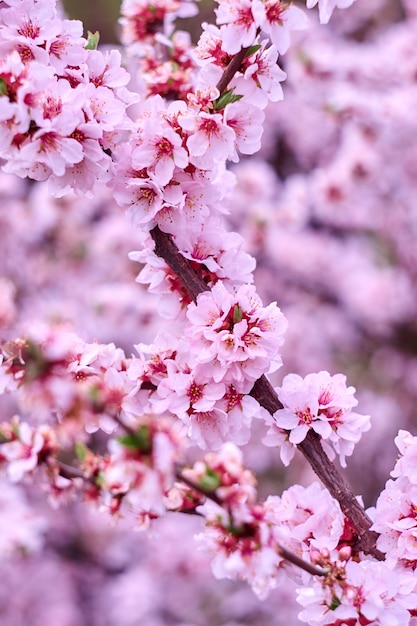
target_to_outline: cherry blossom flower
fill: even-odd
[[[164,31],[169,35],[171,34],[171,25],[176,17],[191,17],[196,14],[197,8],[193,0],[157,0],[151,3],[147,0],[123,0],[121,8],[122,41],[125,45],[149,40],[152,41],[157,28],[162,26]]]
[[[188,165],[188,158],[186,150],[182,146],[182,142],[181,137],[168,126],[162,127],[159,133],[156,120],[152,120],[152,123],[146,124],[140,136],[140,143],[134,149],[132,153],[132,166],[137,169],[147,168],[148,174],[153,174],[156,182],[162,187],[168,184],[172,178],[175,167],[184,168]]]
[[[308,19],[304,11],[292,4],[285,3],[281,0],[265,0],[254,2],[254,15],[257,23],[265,33],[267,33],[280,54],[284,54],[288,49],[290,45],[290,32],[293,30],[303,30],[307,28],[308,24]]]
[[[198,355],[200,361],[206,364],[213,374],[213,379],[217,382],[225,379],[230,380],[256,379],[263,371],[276,370],[281,364],[280,349],[287,324],[285,318],[278,307],[274,304],[263,307],[254,287],[246,285],[241,286],[235,294],[228,291],[220,280],[214,286],[211,291],[200,294],[196,304],[190,304],[186,315],[190,323],[185,333],[191,340],[191,352]]]
[[[236,90],[239,94],[241,90],[240,84],[243,80],[247,83],[252,84],[253,94],[245,93],[245,99],[260,107],[265,107],[268,101],[276,102],[283,99],[283,92],[281,84],[286,78],[286,73],[278,66],[278,51],[274,45],[266,46],[264,42],[260,48],[250,60],[243,74],[243,78],[235,78]]]
[[[377,542],[378,548],[386,554],[386,561],[393,568],[398,562],[408,569],[416,570],[417,564],[417,551],[416,547],[417,529],[417,485],[415,465],[415,460],[417,448],[417,438],[412,436],[409,432],[401,430],[395,440],[400,455],[391,474],[396,480],[388,480],[377,501],[375,509],[372,514],[374,520],[373,529],[380,534]]]
[[[3,424],[0,428],[1,435],[0,452],[0,462],[6,465],[7,474],[11,482],[15,483],[21,481],[25,474],[32,472],[39,465],[41,454],[45,455],[53,449],[48,447],[54,441],[54,437],[51,431],[46,427],[35,430],[26,422],[20,422],[18,418],[15,418],[13,424]]]
[[[187,115],[180,115],[178,121],[180,125],[189,135],[186,142],[190,155],[189,159],[192,164],[201,169],[210,169],[216,161],[221,161],[229,158],[233,153],[235,138],[235,134],[233,130],[223,122],[221,114],[211,114],[203,112],[196,114],[190,113]]]
[[[232,128],[236,136],[236,148],[243,154],[253,154],[259,150],[261,143],[262,132],[263,132],[262,124],[264,120],[264,114],[259,108],[240,102],[235,102],[227,105],[224,110],[224,119],[228,126]],[[237,153],[232,160],[239,161]]]
[[[310,428],[320,435],[323,441],[324,448],[330,457],[334,457],[334,451],[339,454],[341,465],[346,466],[345,457],[351,455],[355,445],[361,437],[362,433],[370,429],[369,416],[360,415],[350,410],[358,404],[353,395],[356,390],[352,387],[346,387],[346,377],[341,374],[331,375],[325,371],[315,374],[309,374],[303,379],[295,374],[286,375],[281,386],[277,391],[284,408],[278,410],[274,416],[275,422],[264,441],[268,445],[273,445],[275,428],[289,432],[288,441],[295,446],[304,440]]]
[[[332,550],[337,547],[342,536],[344,527],[344,518],[339,505],[319,483],[315,482],[307,487],[299,485],[294,485],[284,491],[281,496],[268,496],[265,502],[266,518],[271,524],[274,530],[277,541],[295,553],[302,556],[309,561],[314,550]],[[294,572],[293,578],[302,574]]]
[[[353,4],[356,0],[306,0],[306,5],[308,9],[312,8],[318,4],[319,4],[319,12],[320,22],[324,24],[328,23],[333,12],[334,8],[340,8],[342,9],[347,8]]]
[[[250,46],[255,40],[257,32],[257,25],[253,13],[252,4],[252,0],[221,0],[216,11],[217,24],[221,26],[220,30],[222,38],[222,49],[229,54],[236,54],[242,48]]]
[[[322,582],[316,578],[311,586],[298,589],[297,601],[305,607],[299,615],[299,619],[313,626],[340,623],[352,624],[361,623],[378,624],[382,626],[402,626],[410,623],[410,614],[408,610],[415,606],[416,596],[414,592],[415,582],[413,576],[397,570],[392,570],[383,562],[364,560],[358,562],[350,560],[344,565],[339,562],[336,566],[343,572],[343,576],[339,575],[339,582],[336,576],[334,582],[325,577]]]

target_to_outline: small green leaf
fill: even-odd
[[[251,56],[257,52],[261,47],[261,45],[259,44],[255,44],[257,45],[250,46],[247,51],[245,57],[246,58],[250,57]]]
[[[105,478],[103,474],[103,473],[100,472],[96,477],[95,479],[95,483],[98,488],[102,488],[105,483]]]
[[[243,316],[243,312],[239,305],[235,305],[233,309],[233,323],[236,324],[240,322],[242,320]]]
[[[235,88],[224,91],[214,102],[214,107],[216,111],[221,110],[225,108],[227,104],[240,100],[244,95],[234,94],[233,92]]]
[[[125,435],[118,438],[118,441],[123,445],[129,448],[136,449],[143,453],[147,454],[151,452],[152,448],[152,438],[150,429],[148,425],[143,425],[134,433],[130,433]]]
[[[90,400],[93,404],[97,404],[99,400],[100,396],[99,389],[97,386],[92,386],[88,391],[88,395]]]
[[[87,31],[87,35],[88,35],[87,39],[87,43],[85,47],[85,49],[90,50],[96,50],[98,46],[100,35],[98,31],[94,33]]]
[[[0,76],[0,96],[7,95],[8,92],[7,85],[6,81],[2,78]]]
[[[76,442],[75,447],[75,454],[78,460],[82,462],[84,461],[87,455],[88,449],[83,442]]]
[[[206,491],[211,492],[215,491],[215,489],[219,487],[221,483],[220,475],[216,472],[210,468],[206,468],[206,472],[199,480],[199,485]]]
[[[0,430],[0,444],[4,443],[9,442],[10,439],[3,433]]]
[[[341,605],[341,601],[339,599],[336,595],[333,595],[331,604],[329,605],[329,609],[333,611],[335,610]]]

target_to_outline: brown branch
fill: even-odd
[[[177,480],[181,482],[190,488],[204,496],[221,507],[223,506],[223,502],[217,495],[214,490],[209,490],[204,488],[185,476],[179,469],[176,472],[176,476]]]
[[[316,566],[300,557],[286,548],[277,543],[276,549],[278,553],[282,558],[296,566],[313,575],[321,576],[325,576],[329,573],[327,569]],[[208,490],[195,483],[183,475],[180,470],[176,470],[176,479],[183,483],[192,489],[203,495],[217,504],[224,509],[224,503],[217,495],[214,490]]]
[[[351,523],[359,537],[358,544],[358,548],[367,554],[371,554],[375,558],[379,560],[384,560],[384,555],[376,547],[376,541],[379,535],[375,532],[370,530],[372,522],[356,498],[347,482],[334,464],[330,461],[321,444],[320,437],[314,431],[310,430],[304,440],[298,446],[304,456],[330,493],[338,502],[344,515]]]
[[[209,288],[202,278],[198,275],[192,267],[189,261],[179,253],[178,249],[170,236],[162,231],[156,226],[150,232],[155,244],[155,252],[159,257],[163,258],[179,279],[189,296],[195,301],[199,293],[209,290]]]
[[[67,464],[61,461],[57,460],[56,462],[59,470],[59,474],[65,478],[69,479],[73,479],[80,478],[85,480],[84,472],[80,469]]]
[[[329,459],[323,449],[318,435],[311,430],[305,439],[298,447],[332,496],[339,502],[343,514],[348,518],[359,537],[359,549],[379,560],[384,560],[384,555],[376,547],[377,533],[369,530],[372,523],[362,507],[357,500],[350,487],[335,465]],[[151,232],[156,244],[155,251],[171,268],[176,274],[191,297],[195,300],[198,294],[209,289],[206,284],[190,266],[188,262],[181,254],[168,234],[162,232],[156,226]],[[255,382],[250,394],[272,415],[283,406],[267,377],[263,376]]]
[[[249,48],[243,48],[235,55],[234,55],[216,86],[220,93],[220,95],[226,90],[229,83],[239,69],[246,56],[248,52]]]
[[[282,546],[278,544],[277,549],[280,556],[294,565],[313,575],[320,576],[326,576],[329,572],[327,569],[316,566],[304,560],[300,557]]]

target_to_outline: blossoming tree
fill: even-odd
[[[417,59],[413,45],[417,16],[412,2],[403,4],[387,45],[376,38],[360,50],[363,65],[358,65],[359,30],[333,50],[329,20],[343,9],[360,16],[362,0],[307,0],[306,8],[279,0],[220,0],[196,45],[176,20],[197,15],[197,6],[189,0],[124,0],[121,6],[121,50],[99,49],[97,33],[84,36],[81,22],[65,19],[54,0],[1,0],[0,5],[0,101],[2,192],[4,199],[0,322],[3,343],[0,357],[2,505],[7,522],[2,554],[10,560],[16,551],[58,550],[42,497],[65,524],[78,518],[81,504],[101,514],[86,523],[103,538],[96,549],[110,570],[122,571],[137,536],[121,551],[126,525],[161,535],[153,550],[169,551],[189,586],[202,563],[192,550],[181,559],[172,546],[181,534],[192,532],[216,579],[247,582],[260,600],[284,598],[292,583],[298,607],[290,617],[312,625],[413,625],[417,611],[416,438],[403,427],[394,437],[399,454],[389,481],[368,509],[343,474],[356,445],[371,427],[370,416],[357,411],[356,390],[325,351],[311,350],[308,341],[285,354],[286,336],[312,328],[300,313],[308,290],[328,305],[344,301],[343,320],[324,307],[316,324],[334,335],[340,354],[348,354],[352,343],[370,342],[379,336],[412,349],[415,330],[413,207],[403,196],[415,183],[414,117]],[[214,616],[197,608],[186,617],[157,610],[163,591],[156,592],[153,571],[164,577],[165,557],[147,554],[142,568],[127,583],[134,608],[122,613],[123,584],[99,599],[107,613],[87,615],[71,599],[60,617],[58,604],[43,619],[68,624],[200,624]],[[285,488],[277,479],[266,495],[246,460],[251,451],[262,475],[262,456],[289,465],[300,450],[317,477],[305,487],[297,478]],[[221,623],[262,623],[250,605]],[[386,64],[408,59],[386,94]],[[381,175],[383,154],[406,153]],[[383,269],[363,243],[383,247]],[[134,248],[129,258],[140,265],[136,283],[123,251]],[[107,533],[113,533],[120,557],[105,550]],[[387,119],[400,129],[400,139],[384,127]],[[406,350],[399,349],[398,363],[407,370]],[[379,206],[390,203],[389,223]],[[319,27],[309,11],[318,5]],[[373,299],[359,297],[372,286]],[[313,103],[303,104],[303,88]],[[320,133],[327,145],[318,149]],[[105,531],[110,519],[119,524]]]

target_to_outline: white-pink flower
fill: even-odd
[[[189,159],[192,164],[201,169],[210,169],[214,163],[228,159],[234,154],[235,133],[223,120],[221,114],[211,114],[203,112],[196,113],[188,112],[188,114],[178,116],[178,122],[188,135],[186,142],[190,155]]]
[[[7,461],[7,475],[12,482],[18,482],[23,478],[25,474],[30,472],[37,467],[39,460],[39,454],[44,445],[44,438],[39,430],[35,430],[26,422],[16,424],[16,432],[15,439],[0,445],[0,459]]]
[[[353,387],[346,387],[346,377],[341,374],[331,375],[325,371],[313,374],[308,374],[304,379],[296,374],[290,374],[285,377],[281,387],[276,389],[283,406],[274,415],[276,425],[271,428],[265,441],[266,445],[272,445],[271,437],[276,429],[287,432],[288,441],[295,446],[305,439],[307,432],[311,429],[321,436],[326,452],[332,459],[337,452],[342,466],[346,466],[345,457],[352,454],[354,445],[360,440],[362,433],[370,429],[370,418],[353,412],[352,408],[357,405]]]
[[[306,0],[306,5],[309,10],[319,3],[319,14],[320,22],[323,24],[327,24],[335,8],[340,8],[342,9],[347,8],[353,4],[356,0]]]
[[[220,30],[222,37],[222,49],[229,54],[236,54],[241,48],[250,46],[255,42],[257,27],[252,10],[252,0],[220,0],[219,6],[216,10],[217,24],[222,25]]]
[[[139,171],[143,168],[147,168],[148,174],[153,174],[156,182],[162,187],[168,184],[171,179],[172,179],[175,167],[184,169],[188,164],[188,157],[187,152],[182,146],[182,140],[178,133],[174,132],[167,124],[161,124],[159,120],[152,119],[152,124],[149,123],[145,125],[140,136],[140,140],[132,152],[132,166]]]
[[[253,0],[254,9],[253,10],[256,22],[265,33],[267,33],[280,54],[284,54],[288,49],[290,45],[290,32],[293,30],[303,30],[307,28],[308,24],[308,19],[304,11],[297,7],[281,0]]]
[[[275,303],[264,307],[253,285],[242,285],[235,294],[228,291],[221,281],[218,281],[210,292],[201,293],[198,297],[197,304],[190,303],[187,313],[189,324],[186,330],[186,335],[190,340],[190,351],[197,356],[200,362],[205,364],[217,382],[227,378],[228,381],[255,380],[263,373],[277,369],[281,364],[280,348],[287,325],[286,319]]]
[[[224,119],[228,126],[233,129],[236,136],[236,148],[243,154],[253,154],[260,149],[263,130],[264,114],[262,110],[245,102],[237,101],[226,106],[224,110]],[[236,162],[240,159],[236,153],[233,159]]]

